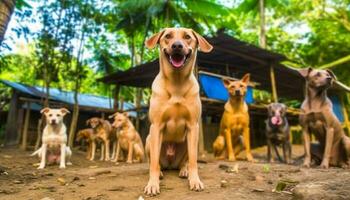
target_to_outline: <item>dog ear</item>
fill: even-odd
[[[337,78],[334,73],[330,70],[326,69],[328,70],[326,70],[331,77],[332,77],[336,82]]]
[[[250,81],[250,74],[248,73],[244,75],[241,80],[243,82],[246,84],[248,84]]]
[[[305,78],[307,78],[312,70],[314,70],[310,67],[306,68],[303,68],[298,70],[299,73]]]
[[[89,125],[90,124],[90,120],[92,119],[88,119],[86,122],[86,125]]]
[[[209,43],[207,40],[196,32],[192,30],[193,33],[197,40],[199,48],[199,50],[206,53],[210,52],[213,48],[214,47],[210,44]]]
[[[129,116],[128,113],[128,112],[123,112],[123,114],[126,118],[127,117]]]
[[[145,42],[145,46],[150,49],[153,49],[159,42],[159,41],[165,30],[164,28],[163,30],[153,35],[147,40]]]
[[[114,116],[118,114],[118,112],[117,112],[113,114],[108,116],[109,119],[114,118]]]
[[[223,78],[222,80],[225,88],[229,88],[231,81],[229,79]]]
[[[51,109],[47,107],[46,107],[44,108],[39,112],[42,114],[48,113],[47,112]]]
[[[69,110],[65,108],[61,108],[60,110],[62,114],[66,115],[67,114],[71,112]]]

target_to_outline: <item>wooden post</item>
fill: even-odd
[[[22,135],[22,144],[21,146],[22,150],[26,150],[27,146],[28,130],[30,118],[30,106],[31,106],[30,102],[27,102],[26,105],[27,106],[25,116],[24,127]]]
[[[136,91],[136,98],[135,102],[136,112],[136,120],[135,127],[138,132],[140,132],[140,113],[139,113],[142,99],[142,95],[143,89],[141,88],[137,88]]]
[[[342,110],[344,118],[344,123],[347,130],[348,135],[350,135],[350,124],[348,114],[346,109],[345,100],[343,96],[344,95],[340,95]]]
[[[105,119],[105,113],[103,112],[101,112],[101,118],[104,119]]]
[[[11,100],[9,105],[9,109],[7,117],[6,127],[4,139],[5,145],[9,146],[11,145],[15,145],[18,140],[17,139],[18,136],[16,135],[18,134],[17,127],[19,105],[19,96],[20,94],[13,89],[12,91],[12,95]]]
[[[272,64],[270,67],[270,77],[271,81],[272,93],[272,98],[273,102],[276,102],[277,104],[278,100],[277,90],[275,76],[274,67]]]
[[[202,116],[199,121],[199,139],[198,143],[199,141],[198,147],[199,155],[202,159],[203,158],[207,155],[206,154],[204,143],[204,138],[203,125],[203,121]]]
[[[42,123],[44,119],[43,114],[41,118],[41,119],[38,120],[37,131],[37,138],[35,146],[35,150],[39,149],[41,142],[42,132],[41,128],[42,130]]]
[[[119,97],[120,89],[120,85],[116,84],[115,86],[114,97],[114,102],[113,106],[114,110],[118,110]]]
[[[124,99],[122,96],[120,99],[120,107],[119,109],[122,113],[124,109]]]

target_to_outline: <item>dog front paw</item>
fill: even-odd
[[[228,161],[232,162],[236,161],[236,159],[234,155],[232,155],[228,157]]]
[[[64,165],[60,165],[59,168],[61,169],[65,169],[67,167]]]
[[[199,177],[195,177],[197,178],[189,178],[189,182],[190,190],[197,191],[202,191],[204,189],[204,185],[203,184],[200,180]]]
[[[323,169],[328,169],[329,167],[329,161],[325,159],[324,159],[321,164],[320,167]]]
[[[307,158],[305,158],[303,163],[303,167],[308,168],[310,168],[311,162],[311,160]]]
[[[150,196],[154,196],[158,194],[160,194],[160,192],[159,181],[155,180],[149,180],[148,184],[147,185],[144,190],[144,192],[145,194]]]
[[[256,161],[251,154],[247,154],[246,159],[247,157],[248,162],[256,162]]]
[[[187,178],[188,176],[188,171],[187,166],[183,166],[180,170],[179,175],[180,178]]]
[[[37,169],[45,169],[43,168],[45,167],[40,165]]]
[[[131,164],[133,163],[132,160],[127,160],[126,163]]]

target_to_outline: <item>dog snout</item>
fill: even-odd
[[[235,90],[235,95],[239,96],[241,94],[240,90]]]
[[[181,41],[177,41],[173,43],[171,47],[172,49],[178,51],[183,49],[183,45]]]
[[[51,124],[56,124],[56,120],[54,119],[52,119],[51,122]]]

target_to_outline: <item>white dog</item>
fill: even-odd
[[[38,155],[41,160],[40,164],[38,169],[43,169],[46,164],[46,157],[49,163],[58,163],[60,164],[59,168],[63,169],[66,165],[66,158],[67,160],[67,165],[71,164],[69,160],[72,154],[71,149],[66,145],[67,139],[66,127],[63,122],[63,118],[67,113],[71,113],[65,108],[57,109],[43,108],[40,112],[45,115],[46,119],[46,125],[43,131],[42,142],[42,146],[38,150],[34,152],[31,156]]]

